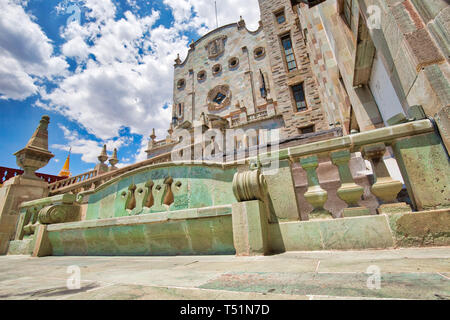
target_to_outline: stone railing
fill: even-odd
[[[25,172],[23,170],[11,168],[4,167],[0,167],[0,185],[1,185],[9,179],[15,176],[21,175]],[[50,175],[40,173],[36,173],[35,172],[36,176],[49,183],[53,183],[60,180],[66,179],[66,177],[62,177]]]
[[[310,214],[310,218],[331,218],[332,214],[323,207],[329,198],[327,192],[320,187],[317,170],[319,163],[319,158],[329,158],[336,167],[339,174],[341,185],[337,192],[337,196],[347,204],[348,208],[344,209],[343,217],[366,215],[370,211],[366,208],[359,206],[358,202],[364,191],[363,187],[354,182],[349,165],[351,153],[361,152],[362,156],[371,163],[375,182],[370,189],[371,193],[379,200],[380,205],[377,211],[381,213],[412,211],[408,204],[397,202],[397,197],[403,186],[402,182],[395,180],[391,177],[383,159],[388,146],[392,147],[395,157],[404,180],[411,200],[416,209],[420,210],[450,206],[449,198],[445,196],[449,182],[449,163],[433,125],[430,120],[419,120],[365,132],[288,148],[246,160],[250,167],[257,168],[263,168],[274,161],[288,160],[292,163],[299,163],[306,172],[307,176],[308,188],[304,196],[306,200],[314,209]],[[445,178],[436,176],[440,171]],[[422,175],[429,175],[425,180]]]
[[[248,120],[246,121],[252,121],[265,118],[268,116],[267,110],[262,110],[264,111],[255,112],[257,113],[248,116]]]
[[[73,177],[53,183],[49,185],[49,194],[53,195],[70,192],[75,193],[92,189],[112,179],[125,173],[147,165],[169,162],[171,158],[171,153],[165,153],[165,154],[140,162],[112,171],[98,175],[95,170]]]

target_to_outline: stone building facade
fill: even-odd
[[[209,128],[254,130],[258,133],[260,129],[280,129],[279,140],[298,139],[298,143],[305,143],[348,133],[349,109],[342,111],[345,99],[329,104],[323,103],[325,97],[319,90],[318,81],[313,72],[310,57],[298,17],[291,2],[287,0],[260,0],[261,18],[259,28],[255,31],[247,30],[244,20],[224,26],[212,31],[190,45],[187,57],[182,61],[178,56],[174,66],[174,77],[172,121],[167,138],[158,142],[153,134],[147,152],[149,158],[170,151],[178,140],[178,130],[183,129],[192,130],[202,124]],[[247,137],[236,142],[236,148],[249,148],[252,144]]]
[[[202,123],[211,128],[211,122],[221,123],[221,128],[281,129],[280,140],[295,140],[295,145],[353,132],[367,131],[416,118],[432,117],[436,122],[447,149],[450,145],[450,79],[449,52],[450,7],[447,0],[424,1],[418,0],[259,0],[261,19],[259,29],[253,32],[247,29],[243,20],[214,30],[192,44],[184,61],[176,60],[174,78],[173,120],[167,139],[158,142],[154,136],[149,144],[148,158],[169,151],[177,142],[177,129],[190,129]],[[239,142],[248,147],[248,141]]]
[[[344,90],[345,101],[344,108],[350,108],[351,120],[350,129],[366,131],[414,118],[431,117],[436,121],[443,139],[448,149],[449,145],[450,68],[449,64],[450,54],[449,34],[450,30],[450,6],[447,0],[424,1],[420,0],[341,0],[310,1],[310,5],[302,1],[292,0],[293,4],[303,28],[308,31],[307,43],[314,70],[320,85],[320,92],[330,98],[323,101],[327,104]],[[331,87],[326,86],[331,83]]]

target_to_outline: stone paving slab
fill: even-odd
[[[56,257],[34,258],[26,256],[0,256],[0,299],[157,299],[207,300],[212,299],[237,300],[262,299],[450,299],[450,246],[437,248],[415,248],[385,250],[290,252],[279,255],[258,257],[211,256],[142,257]],[[65,286],[70,275],[67,271],[69,266],[79,266],[81,274],[81,288],[77,290],[70,290]],[[377,266],[381,273],[381,287],[378,291],[367,288],[367,280],[370,274],[365,274],[369,266]]]

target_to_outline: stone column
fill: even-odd
[[[316,170],[318,166],[318,156],[309,156],[311,157],[304,158],[299,161],[302,167],[307,173],[308,184],[309,186],[307,191],[304,196],[308,203],[312,205],[314,209],[309,215],[311,219],[327,219],[332,218],[332,214],[324,208],[324,204],[325,204],[328,198],[327,191],[323,190],[320,186],[319,181]]]
[[[361,150],[363,157],[371,162],[373,169],[375,181],[371,188],[372,193],[380,199],[383,203],[377,210],[379,214],[411,211],[411,208],[405,203],[399,203],[397,200],[397,196],[402,189],[403,185],[400,181],[392,179],[383,160],[384,155],[386,152],[386,147],[384,143],[378,143],[376,144],[364,146]]]
[[[353,179],[349,166],[349,162],[351,157],[351,153],[347,150],[344,150],[331,153],[331,157],[332,163],[338,167],[339,174],[341,182],[341,187],[337,190],[337,194],[339,198],[347,203],[348,207],[343,210],[342,217],[352,217],[356,216],[369,215],[370,213],[369,209],[359,206],[358,202],[361,198],[364,192],[364,188],[356,184]]]

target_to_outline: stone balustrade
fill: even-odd
[[[53,195],[71,192],[75,193],[92,189],[97,187],[104,183],[105,183],[118,176],[138,168],[152,164],[170,162],[171,156],[170,152],[162,155],[128,166],[112,171],[101,174],[98,174],[95,170],[84,173],[77,176],[62,180],[49,185],[49,194]]]

